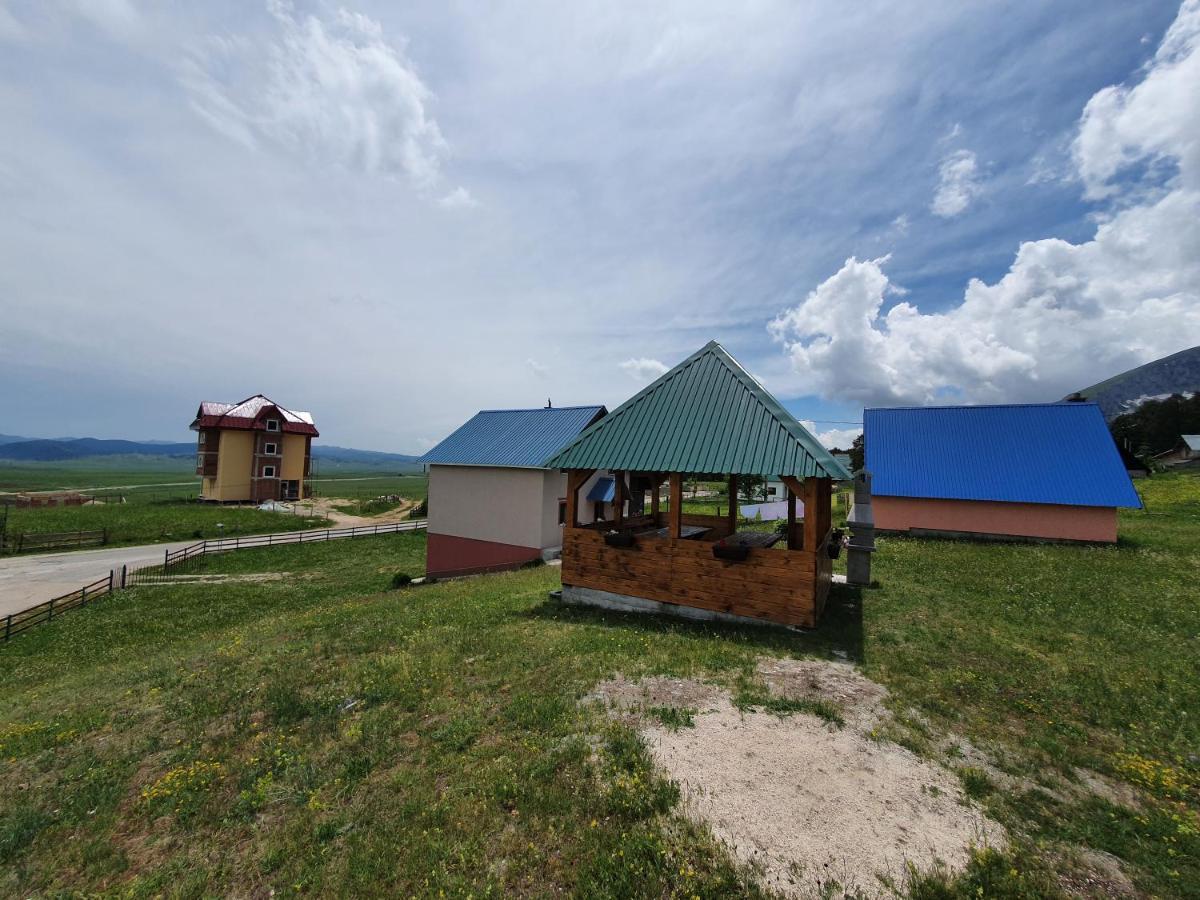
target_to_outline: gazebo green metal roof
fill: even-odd
[[[847,481],[851,474],[768,392],[714,340],[584,431],[542,464],[547,468],[657,472],[708,473],[767,476],[824,477]]]

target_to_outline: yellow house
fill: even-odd
[[[196,474],[202,476],[201,499],[218,502],[284,500],[298,500],[311,496],[311,440],[319,435],[309,412],[288,410],[260,394],[238,403],[202,402],[190,428],[198,433]]]

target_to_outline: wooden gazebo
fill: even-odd
[[[829,590],[832,563],[830,553],[832,481],[851,477],[841,464],[717,343],[711,342],[582,433],[544,464],[566,470],[568,477],[562,556],[563,601],[618,608],[664,611],[704,618],[752,619],[809,627],[817,625]],[[738,531],[736,496],[739,476],[775,477],[787,486],[788,518],[784,535]],[[616,493],[612,520],[580,526],[577,513],[580,489],[597,470],[615,475]],[[728,513],[718,516],[683,512],[684,477],[697,476],[728,481],[730,501]],[[662,510],[662,484],[668,484],[668,509]],[[803,502],[803,521],[797,518],[797,498]]]

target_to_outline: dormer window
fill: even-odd
[[[278,432],[280,429],[280,424],[278,420],[275,420],[267,420],[266,425],[266,430],[270,432]]]

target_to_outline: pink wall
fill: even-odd
[[[433,576],[448,576],[514,568],[541,555],[541,549],[441,534],[429,533],[427,537],[427,551],[426,574]]]
[[[1117,538],[1117,512],[1115,508],[1003,502],[874,496],[872,502],[876,527],[883,530],[906,531],[911,529],[1029,537],[1050,539],[1101,542],[1115,542]]]

